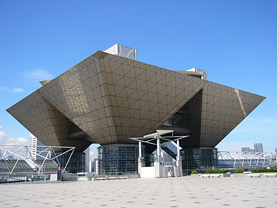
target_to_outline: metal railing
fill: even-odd
[[[253,153],[235,152],[223,151],[219,151],[218,153],[218,157],[219,167],[224,168],[246,168],[259,167],[263,168],[266,167],[271,167],[271,165],[277,162],[277,154],[275,153],[257,153],[259,152]]]

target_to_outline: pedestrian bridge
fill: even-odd
[[[250,168],[248,169],[255,168],[277,167],[277,154],[275,153],[249,153],[235,152],[223,151],[219,151],[218,154],[218,162],[219,168],[245,168],[243,169]]]

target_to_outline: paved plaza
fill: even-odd
[[[94,208],[97,207],[128,208],[143,207],[149,208],[154,207],[231,207],[248,207],[255,208],[268,207],[277,208],[277,178],[255,178],[241,177],[219,178],[209,178],[184,177],[180,178],[148,179],[128,179],[104,181],[63,182],[29,183],[0,184],[0,208],[17,207],[28,208],[33,207],[46,208],[53,207],[77,208],[86,207]]]

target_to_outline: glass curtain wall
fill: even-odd
[[[181,151],[183,171],[184,175],[190,174],[192,170],[196,170],[200,172],[204,172],[208,170],[217,169],[218,169],[218,162],[217,149],[215,148],[197,148],[193,149],[184,149]]]
[[[82,152],[74,152],[67,166],[66,171],[70,173],[72,173],[85,172],[86,158],[86,153]],[[62,169],[66,164],[66,162],[67,162],[70,155],[70,152],[67,153],[59,157],[58,159],[60,163]],[[57,155],[61,153],[57,152],[56,152]]]
[[[138,164],[139,150],[138,145],[119,144],[116,144],[112,145],[102,146],[98,147],[99,171],[99,175],[131,175],[138,174]],[[142,155],[144,158],[144,147],[142,147]]]

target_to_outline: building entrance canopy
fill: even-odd
[[[173,130],[156,130],[156,133],[149,134],[142,137],[131,138],[129,139],[133,140],[149,144],[156,145],[157,145],[156,140],[159,139],[161,144],[167,142],[179,141],[180,140],[189,137],[189,135],[181,136],[174,136],[173,132],[175,131]]]
[[[156,130],[156,133],[149,134],[142,137],[136,138],[129,138],[131,139],[139,142],[139,148],[138,169],[139,175],[144,178],[144,171],[148,170],[149,169],[144,169],[142,154],[142,142],[148,144],[156,145],[157,146],[154,165],[154,168],[150,169],[152,170],[152,174],[149,174],[156,177],[167,177],[168,173],[164,166],[164,160],[163,155],[161,150],[163,150],[169,155],[173,158],[176,159],[176,164],[174,174],[176,176],[181,176],[182,174],[182,163],[180,155],[180,149],[179,140],[189,137],[188,135],[184,136],[174,136],[173,134],[174,130]],[[146,173],[147,177],[150,175]]]

